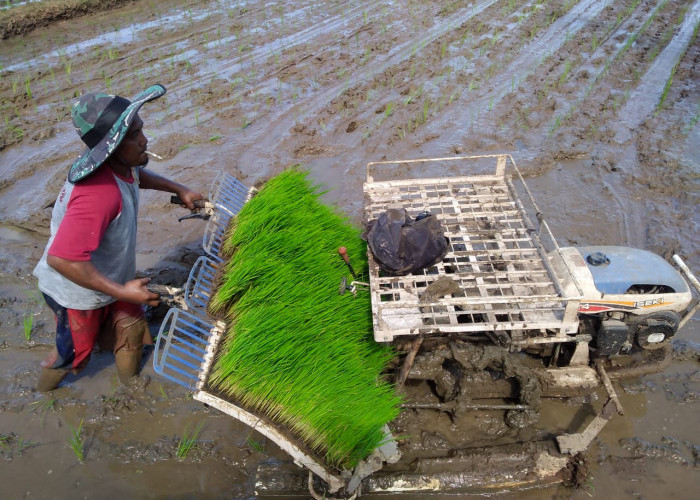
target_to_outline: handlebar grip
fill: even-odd
[[[348,264],[350,263],[349,258],[346,247],[342,246],[344,247],[339,247],[338,250],[339,255],[342,257],[346,264]]]
[[[172,195],[170,199],[170,203],[185,206],[185,204],[182,200],[178,195]],[[206,204],[206,201],[202,199],[198,199],[193,202],[196,210],[197,209],[205,208]]]

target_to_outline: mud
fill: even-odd
[[[619,244],[649,249],[667,257],[676,251],[698,272],[698,171],[700,148],[697,29],[700,12],[699,1],[625,0],[479,0],[440,2],[400,1],[137,1],[106,11],[67,19],[0,41],[0,348],[0,447],[4,498],[61,497],[252,498],[258,464],[278,468],[289,457],[231,418],[191,400],[184,389],[158,378],[147,363],[148,383],[127,393],[117,386],[111,354],[95,353],[87,371],[66,381],[51,397],[33,391],[38,363],[51,347],[53,319],[39,298],[31,271],[46,244],[51,205],[73,160],[83,149],[68,119],[73,96],[87,90],[105,90],[131,96],[155,81],[166,85],[169,94],[141,109],[150,150],[165,158],[150,167],[204,192],[221,169],[249,186],[297,162],[309,169],[314,180],[330,188],[325,197],[360,223],[365,163],[376,160],[510,152],[527,177],[528,185],[561,245]],[[675,338],[676,357],[663,373],[626,382],[629,392],[617,385],[626,416],[614,416],[593,444],[578,490],[559,485],[542,490],[497,495],[504,498],[694,498],[700,482],[697,467],[698,319],[694,319]],[[504,425],[503,412],[475,411],[454,419],[444,412],[431,412],[411,421],[409,412],[397,422],[420,441],[415,450],[506,444],[576,430],[596,414],[603,396],[594,394],[576,401],[543,400],[537,426],[517,430]],[[199,251],[203,225],[197,220],[176,221],[183,213],[163,194],[143,192],[138,245],[139,271],[161,285],[181,286]],[[67,443],[82,420],[86,447],[82,464]],[[176,457],[181,438],[203,423],[195,448],[183,458]],[[463,428],[459,442],[445,442],[445,430]],[[31,320],[30,339],[23,332]]]

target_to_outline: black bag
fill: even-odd
[[[410,217],[405,209],[389,209],[374,220],[369,223],[367,230],[363,236],[371,250],[375,259],[383,270],[396,275],[404,275],[434,264],[442,259],[448,250],[448,241],[439,220],[434,215],[427,213],[421,214],[414,220]]]

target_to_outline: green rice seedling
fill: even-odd
[[[691,119],[687,125],[683,128],[683,134],[686,135],[689,133],[698,122],[700,118],[700,113],[696,113]]]
[[[23,451],[36,446],[38,443],[31,441],[27,441],[20,435],[11,432],[9,435],[0,435],[0,448],[7,451],[11,456],[13,453],[22,454]]]
[[[27,406],[34,407],[32,411],[40,413],[42,422],[49,411],[54,411],[57,401],[54,397],[50,397],[34,402]]]
[[[289,430],[330,465],[339,468],[351,468],[385,440],[383,426],[397,416],[400,401],[390,384],[382,379],[382,372],[395,354],[373,340],[370,296],[366,293],[340,295],[337,290],[342,279],[350,274],[336,249],[345,246],[360,280],[367,280],[366,245],[360,237],[360,230],[349,223],[348,219],[320,201],[323,191],[309,182],[305,173],[295,167],[274,177],[242,208],[225,235],[222,253],[228,260],[223,266],[221,281],[209,304],[210,312],[228,319],[228,330],[222,340],[208,383],[215,390],[250,410],[261,413]]]
[[[186,458],[187,456],[197,445],[199,435],[203,426],[203,423],[197,424],[191,433],[186,426],[182,437],[179,442],[176,452],[177,458],[182,459]]]
[[[168,395],[163,386],[164,385],[160,385],[160,392],[164,399],[168,400],[169,401],[170,399]]]
[[[562,85],[568,80],[572,66],[572,61],[568,60],[565,62],[565,66],[563,71],[559,78],[558,82],[558,86]]]
[[[27,341],[30,341],[31,339],[33,328],[33,315],[28,313],[23,319],[23,328],[24,336]]]
[[[21,140],[22,139],[24,135],[24,131],[20,128],[15,126],[10,126],[9,129],[17,140]]]
[[[83,424],[83,420],[81,418],[78,428],[76,429],[69,425],[71,432],[72,436],[69,442],[68,441],[68,445],[81,463],[84,462],[84,437],[82,433]]]
[[[246,443],[250,448],[259,453],[264,453],[265,449],[265,444],[263,441],[259,441],[255,439],[253,439],[252,435],[253,431],[251,430],[246,438]]]
[[[33,447],[37,446],[37,443],[32,441],[25,441],[23,437],[18,435],[17,439],[16,448],[17,453],[20,454],[25,450]]]
[[[549,136],[550,136],[560,127],[562,122],[562,117],[558,115],[555,119],[554,123],[550,126],[549,132]]]
[[[388,118],[392,114],[393,110],[393,104],[392,102],[388,102],[384,110],[384,116]]]

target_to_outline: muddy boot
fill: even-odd
[[[148,328],[148,323],[142,318],[135,318],[125,314],[117,314],[114,319],[115,347],[116,345],[115,358],[119,380],[123,384],[129,383],[130,379],[138,375],[142,357],[144,341],[150,342],[150,334]]]
[[[115,353],[115,360],[119,379],[122,384],[128,384],[132,377],[138,376],[142,357],[143,349],[141,346],[140,348],[133,350],[121,349]]]
[[[36,389],[41,392],[47,392],[55,389],[67,374],[69,370],[65,369],[57,369],[42,367],[37,384]]]

